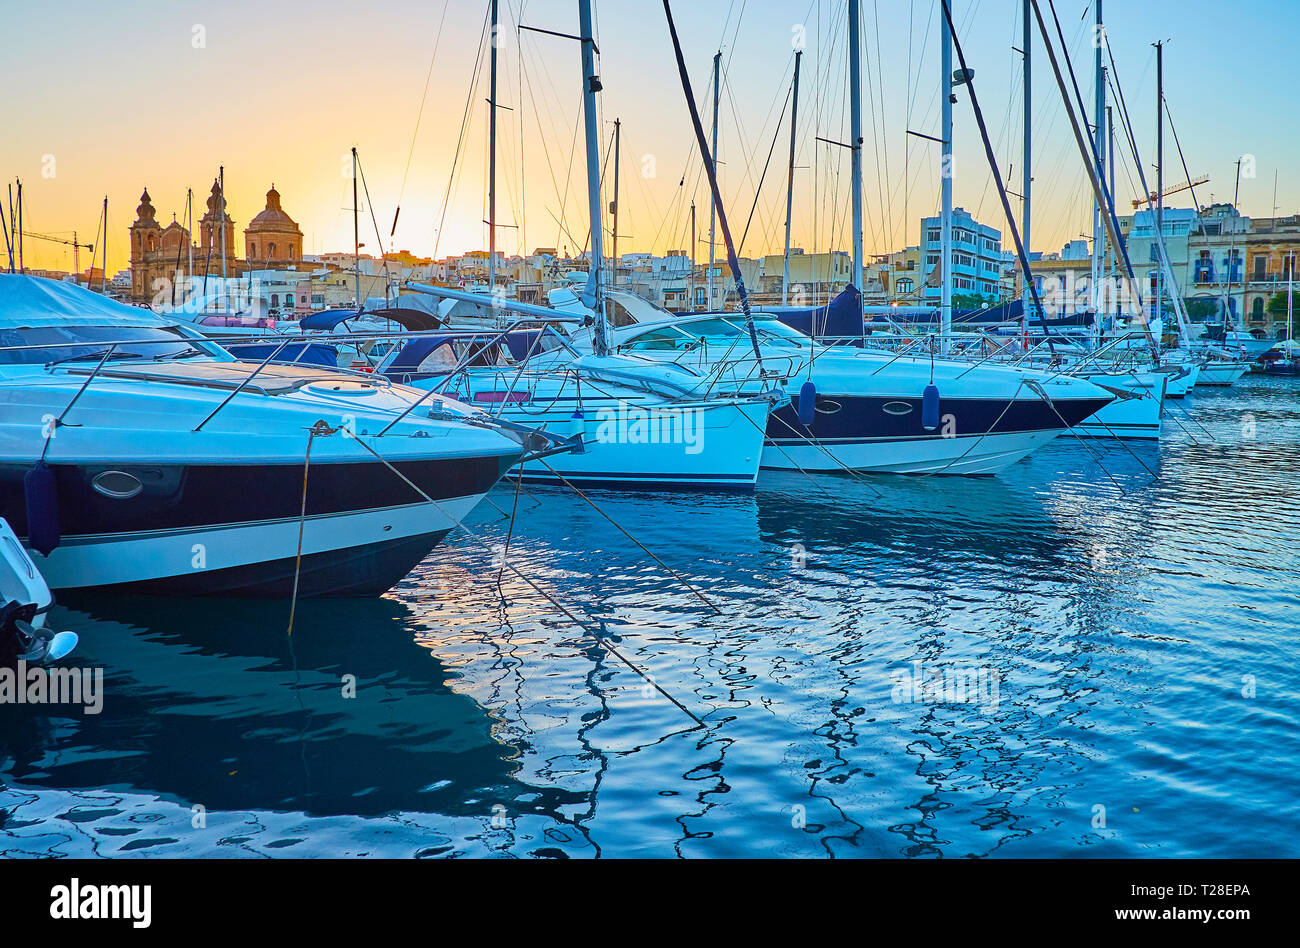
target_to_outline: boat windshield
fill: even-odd
[[[638,336],[623,347],[629,349],[691,349],[702,342],[719,343],[748,342],[748,332],[743,315],[736,314],[697,320],[684,320],[679,323],[661,327]],[[766,314],[755,314],[753,318],[756,333],[762,345],[793,347],[801,347],[808,342],[807,337],[782,323],[775,317]]]
[[[0,328],[0,365],[37,364],[83,361],[98,362],[112,346],[111,360],[165,361],[203,356],[221,358],[225,354],[214,345],[194,338],[176,327],[64,326]]]

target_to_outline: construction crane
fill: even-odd
[[[80,275],[79,256],[79,251],[83,248],[94,253],[94,248],[92,244],[79,242],[77,238],[77,232],[73,230],[73,239],[69,240],[49,235],[30,232],[24,232],[23,236],[29,238],[35,238],[62,244],[73,247],[74,251],[74,271]]]
[[[1183,191],[1208,182],[1210,180],[1209,175],[1202,175],[1192,180],[1187,181],[1168,187],[1161,193],[1152,191],[1146,198],[1131,200],[1133,208],[1137,209],[1149,203],[1154,204],[1159,200],[1161,196],[1166,196]]]

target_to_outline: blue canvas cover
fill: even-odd
[[[8,328],[63,326],[72,324],[143,328],[178,326],[175,321],[158,316],[149,309],[127,305],[72,283],[27,275],[3,273],[0,277],[0,324]]]
[[[825,306],[796,308],[792,307],[768,308],[764,310],[777,316],[780,322],[807,335],[818,337],[825,336],[844,337],[861,335],[863,331],[863,312],[861,292],[850,283],[846,288]]]

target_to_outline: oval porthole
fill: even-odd
[[[92,486],[97,492],[107,497],[115,499],[129,499],[138,495],[143,489],[143,484],[139,479],[130,473],[114,470],[102,471],[92,479]]]
[[[826,415],[833,414],[841,410],[842,406],[839,402],[825,398],[818,398],[815,403],[815,411],[819,414],[824,414]]]
[[[897,416],[905,415],[909,413],[913,410],[914,406],[909,402],[896,400],[885,403],[882,407],[885,412]]]

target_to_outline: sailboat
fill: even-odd
[[[518,467],[513,474],[525,480],[614,488],[665,488],[752,489],[757,479],[768,414],[788,400],[785,392],[765,379],[720,386],[716,374],[611,352],[605,310],[602,204],[597,134],[596,77],[590,0],[579,0],[581,54],[592,262],[581,296],[592,314],[591,350],[581,352],[558,334],[558,326],[575,320],[566,313],[497,296],[416,284],[407,288],[457,302],[476,304],[503,320],[510,315],[521,326],[542,327],[529,332],[470,333],[411,340],[378,365],[377,371],[405,384],[433,392],[451,392],[473,405],[488,406],[496,418],[580,437],[584,448]],[[489,228],[495,227],[490,199]]]

